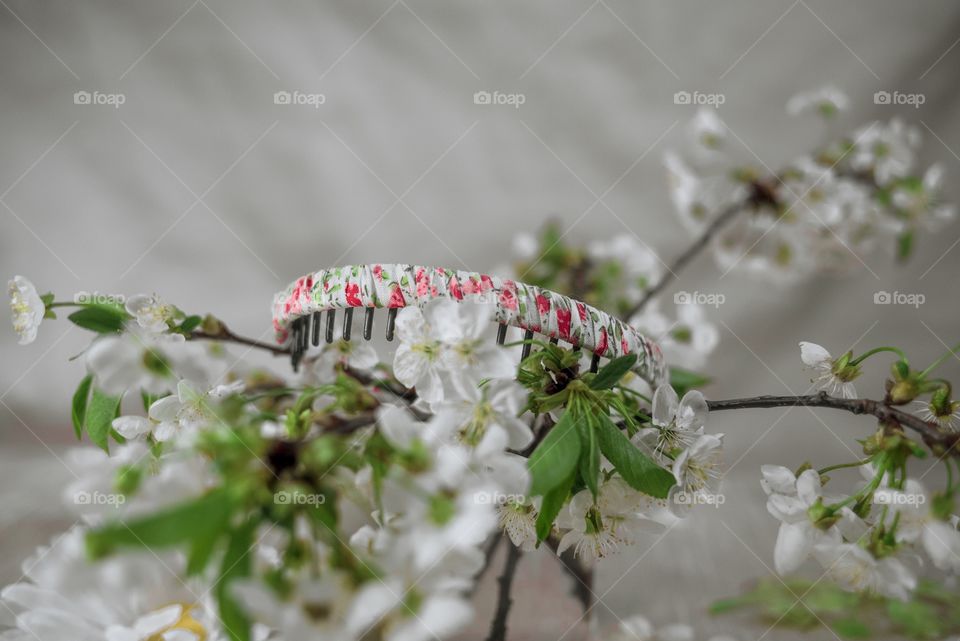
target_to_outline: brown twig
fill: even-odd
[[[667,270],[656,284],[644,294],[640,301],[636,304],[623,315],[623,319],[627,321],[642,310],[655,297],[660,294],[685,266],[703,250],[714,235],[740,212],[744,210],[744,202],[738,202],[729,206],[711,221],[694,242],[668,266]]]
[[[580,562],[574,555],[572,550],[566,550],[563,554],[557,553],[559,542],[555,537],[551,536],[546,539],[546,544],[555,554],[565,572],[572,578],[570,592],[580,603],[586,617],[590,614],[593,601],[593,568]]]
[[[218,322],[218,332],[210,333],[203,330],[196,330],[189,334],[188,339],[212,340],[223,342],[230,342],[265,350],[276,355],[289,355],[290,351],[287,348],[263,342],[236,334],[221,322]]]
[[[487,641],[505,641],[506,637],[508,616],[513,602],[511,595],[512,582],[522,553],[521,548],[510,543],[507,547],[507,553],[503,572],[498,580],[499,586],[497,608],[491,626]]]
[[[910,429],[920,434],[925,443],[937,456],[947,452],[958,456],[957,446],[960,441],[960,433],[945,432],[935,423],[926,421],[914,415],[880,401],[865,399],[846,399],[831,396],[824,391],[816,394],[795,396],[774,396],[768,395],[746,398],[722,400],[717,401],[707,400],[707,406],[710,411],[756,408],[767,408],[797,406],[822,407],[842,410],[858,415],[872,415],[881,421]]]

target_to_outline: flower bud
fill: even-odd
[[[910,378],[896,382],[890,387],[887,395],[888,403],[895,405],[902,405],[908,403],[916,398],[920,391],[918,385]]]

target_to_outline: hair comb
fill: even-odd
[[[540,334],[556,344],[562,341],[592,354],[591,370],[596,371],[602,358],[610,359],[629,354],[638,355],[633,370],[654,388],[669,377],[660,347],[623,321],[585,303],[552,291],[524,283],[475,272],[402,264],[374,264],[330,268],[302,276],[274,297],[273,321],[277,343],[288,346],[295,370],[310,344],[319,345],[322,331],[327,344],[334,340],[337,310],[343,310],[341,339],[352,340],[354,309],[364,308],[362,338],[371,340],[375,310],[386,308],[386,340],[393,341],[396,316],[400,308],[414,305],[423,306],[431,300],[445,297],[461,303],[495,303],[494,322],[498,322],[497,343],[504,344],[508,326],[521,328],[527,341]],[[529,355],[531,344],[523,345],[523,359]]]

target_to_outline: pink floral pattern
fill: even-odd
[[[324,310],[356,307],[393,308],[425,304],[436,297],[446,297],[465,302],[496,302],[495,321],[534,331],[569,343],[608,358],[633,353],[639,355],[635,371],[654,387],[669,378],[660,348],[627,324],[598,309],[548,290],[514,281],[468,271],[399,264],[375,264],[332,268],[301,277],[275,298],[273,313],[277,341],[282,344],[289,340],[289,323],[298,317]]]

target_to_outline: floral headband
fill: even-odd
[[[507,325],[524,329],[528,340],[536,332],[556,342],[562,340],[594,354],[594,369],[601,356],[609,359],[629,354],[638,355],[634,371],[654,388],[668,379],[668,371],[659,346],[632,327],[609,314],[584,303],[543,288],[511,280],[474,272],[401,264],[373,264],[331,268],[303,276],[276,295],[273,307],[273,320],[277,343],[290,345],[295,364],[306,350],[311,334],[314,346],[320,343],[320,314],[327,310],[326,341],[332,342],[336,309],[345,309],[343,339],[350,339],[353,308],[366,308],[363,337],[370,340],[374,309],[388,308],[387,339],[392,341],[394,320],[398,309],[411,305],[423,306],[432,299],[447,297],[456,301],[495,303],[496,311],[493,319],[501,324],[497,341],[503,344]]]

